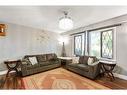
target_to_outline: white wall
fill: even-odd
[[[73,33],[76,33],[91,29],[97,28],[105,26],[114,24],[123,23],[121,26],[116,27],[116,57],[117,65],[114,71],[117,73],[124,75],[127,75],[127,68],[126,70],[127,66],[127,22],[126,24],[127,20],[127,15],[125,15],[118,17],[114,18],[104,21],[90,25],[82,27],[78,29],[73,30],[62,34],[63,35],[69,35]],[[70,35],[70,41],[68,45],[66,45],[66,49],[67,53],[68,56],[72,56],[73,54],[73,39]]]
[[[50,32],[33,28],[29,27],[27,27],[19,25],[7,23],[5,23],[7,26],[6,32],[6,36],[0,36],[0,70],[2,70],[6,69],[4,63],[3,65],[3,61],[10,59],[15,59],[22,58],[24,55],[29,54],[36,54],[51,53],[55,53],[59,55],[59,46],[58,42],[59,34],[52,32]]]

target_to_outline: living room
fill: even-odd
[[[71,89],[78,90],[82,89],[83,90],[96,90],[100,89],[104,90],[119,89],[127,89],[127,73],[126,66],[127,68],[126,59],[127,51],[126,53],[127,44],[126,40],[127,36],[127,6],[0,6],[0,45],[1,43],[0,52],[0,89],[9,90],[7,89],[30,90],[39,90],[37,89],[46,90],[52,90],[50,89],[59,90],[67,90]]]

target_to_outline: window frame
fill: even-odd
[[[76,43],[75,42],[75,38],[80,36],[81,38],[81,52],[82,50],[82,35],[80,34],[76,35],[74,37],[74,53],[76,56],[80,56],[82,55],[77,55],[75,50],[76,48],[75,47]]]
[[[114,55],[114,43],[113,45],[114,41],[114,29],[106,29],[108,30],[101,31],[101,35],[100,39],[101,41],[101,49],[100,47],[101,51],[100,53],[102,54],[100,54],[102,59],[103,58],[108,59],[113,59]],[[109,32],[107,31],[112,31],[112,57],[110,58],[108,57],[104,57],[102,53],[102,34],[105,32]]]
[[[88,31],[87,36],[87,44],[88,42],[87,47],[88,56],[90,52],[89,49],[90,51],[90,41],[89,43],[90,39],[90,32],[94,32],[99,31],[100,33],[100,58],[109,59],[114,59],[114,29],[116,28],[111,28],[107,29],[104,29],[92,31]],[[110,31],[112,31],[112,58],[104,57],[102,55],[102,33],[108,31],[112,30]]]

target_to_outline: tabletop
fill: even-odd
[[[71,60],[73,58],[69,57],[57,57],[60,59]]]

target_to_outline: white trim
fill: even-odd
[[[3,70],[5,71],[0,71],[0,75],[2,75],[6,74],[8,70]],[[16,71],[11,71],[11,73],[14,72]]]
[[[127,80],[127,76],[126,75],[116,74],[118,73],[113,73],[115,77],[121,78],[122,79]]]

